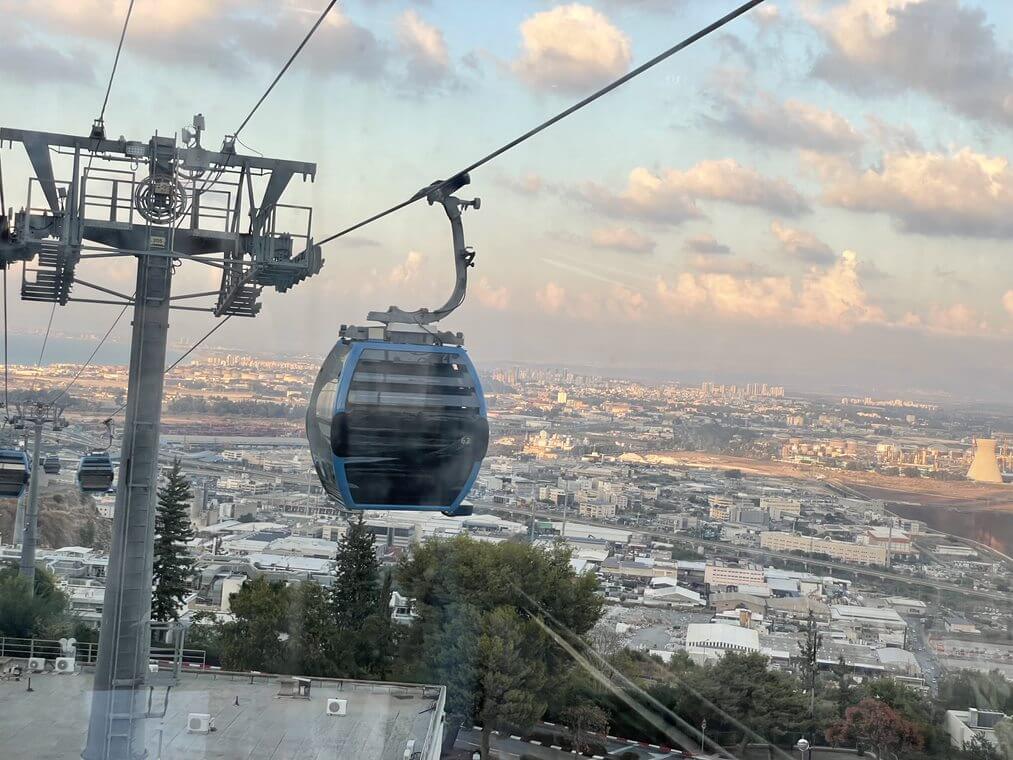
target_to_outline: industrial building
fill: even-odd
[[[800,552],[813,555],[820,554],[846,562],[869,565],[887,565],[888,547],[852,543],[791,533],[769,531],[760,533],[760,547],[775,552]]]

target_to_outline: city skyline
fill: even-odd
[[[575,363],[650,370],[695,378],[774,372],[795,384],[893,389],[912,383],[930,393],[998,401],[1013,376],[1013,266],[1004,251],[1013,232],[1010,113],[1000,94],[1012,80],[1010,9],[1002,4],[927,0],[850,0],[838,3],[767,3],[719,34],[714,44],[691,49],[476,175],[463,193],[484,197],[484,208],[465,217],[468,239],[478,251],[469,301],[444,327],[463,331],[477,360]],[[319,163],[317,183],[295,186],[296,199],[314,203],[318,238],[397,200],[661,50],[734,5],[672,2],[519,3],[472,12],[438,1],[419,5],[392,1],[338,7],[242,139],[258,150]],[[135,138],[175,129],[198,110],[208,117],[208,145],[230,130],[280,56],[261,33],[273,27],[281,40],[298,37],[316,13],[295,3],[255,3],[244,12],[228,3],[139,7],[125,50],[107,129]],[[324,355],[342,323],[361,322],[369,308],[439,302],[450,287],[449,235],[438,211],[419,206],[326,247],[324,272],[284,300],[268,294],[258,323],[235,320],[214,337],[220,346]],[[88,13],[89,5],[54,0],[20,8],[17,23],[33,27],[16,51],[22,83],[53,94],[28,115],[0,105],[5,124],[73,132],[89,124],[120,13]],[[941,28],[960,21],[954,54],[933,58],[933,72],[921,72],[909,32],[915,22]],[[103,333],[116,314],[104,307],[77,304],[57,311],[53,331]],[[45,329],[49,305],[18,302],[11,295],[11,335]],[[208,329],[206,315],[174,315],[171,340],[192,341]],[[28,165],[19,151],[4,151],[8,195],[23,187]],[[129,288],[133,262],[103,264],[107,283]],[[207,288],[210,272],[185,266],[178,275],[180,285]],[[71,69],[58,46],[82,51],[81,64]],[[225,25],[238,34],[212,36],[201,30]],[[591,43],[602,54],[589,62],[580,52]],[[124,341],[129,326],[124,319],[110,341]]]

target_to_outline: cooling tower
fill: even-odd
[[[996,443],[994,439],[979,438],[975,440],[974,458],[967,474],[968,479],[979,482],[994,483],[1002,483],[1003,479],[996,458]]]

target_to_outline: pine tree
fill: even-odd
[[[378,579],[379,575],[379,564],[376,558],[373,540],[360,513],[358,521],[350,524],[347,533],[339,543],[336,558],[335,580],[330,594],[336,626],[343,631],[357,631],[368,617],[376,612],[379,601]]]
[[[180,460],[176,459],[166,478],[165,485],[157,491],[158,501],[155,531],[153,574],[153,589],[151,619],[157,621],[178,620],[178,606],[186,594],[195,561],[186,553],[186,543],[194,538],[195,534],[189,521],[188,510],[192,496],[189,479],[182,474]]]

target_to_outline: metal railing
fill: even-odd
[[[30,638],[8,637],[0,637],[0,658],[26,659],[34,657],[53,659],[64,656],[61,641]],[[96,662],[99,646],[97,642],[77,642],[75,646],[75,659],[79,665],[92,665]],[[174,668],[176,650],[172,647],[160,647],[152,646],[149,653],[149,660],[163,668]],[[206,650],[182,649],[182,663],[184,667],[203,670],[206,666]]]

